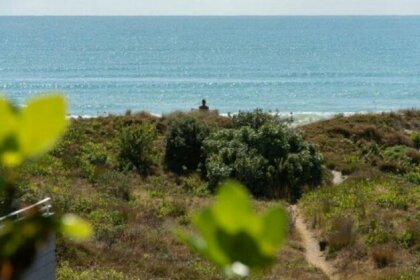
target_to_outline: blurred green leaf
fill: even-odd
[[[0,96],[0,124],[1,122],[0,129],[0,144],[2,144],[7,136],[14,130],[16,120],[14,114],[13,109],[10,103],[4,99],[3,100]]]
[[[286,238],[287,234],[288,223],[288,215],[287,211],[283,208],[275,208],[270,210],[269,210],[263,218],[264,224],[262,235],[263,237],[262,242],[263,248],[267,253],[274,254],[278,247],[282,245]]]
[[[17,166],[22,163],[22,162],[24,159],[22,155],[19,152],[15,151],[5,151],[1,156],[1,160],[4,165],[9,167],[13,167]]]
[[[66,104],[62,96],[56,95],[49,96],[35,99],[28,103],[26,108],[20,113],[20,121],[18,131],[18,140],[20,148],[20,152],[29,157],[38,155],[44,152],[52,146],[65,130],[67,125],[66,115],[67,111]]]
[[[249,194],[243,186],[234,182],[228,182],[219,189],[216,201],[212,207],[206,208],[199,212],[193,217],[192,222],[199,234],[198,236],[187,234],[181,231],[180,238],[197,252],[211,261],[223,268],[227,275],[234,275],[244,277],[251,271],[258,271],[271,264],[274,260],[277,251],[284,241],[287,235],[288,221],[287,213],[282,207],[274,208],[262,215],[257,214],[253,208]]]
[[[245,228],[250,232],[251,232],[255,235],[262,230],[262,221],[253,211],[249,193],[246,190],[244,186],[232,181],[227,183],[224,187],[220,189],[217,200],[212,210],[214,215],[224,229],[232,233],[235,233]]]
[[[0,164],[9,168],[18,166],[27,159],[38,156],[48,151],[65,131],[67,124],[66,116],[67,108],[64,98],[58,95],[51,95],[32,100],[22,109],[15,107],[8,101],[0,97]],[[77,216],[69,214],[64,215],[61,219],[55,216],[43,215],[41,209],[36,209],[17,220],[11,218],[1,221],[0,230],[0,279],[20,279],[25,270],[30,266],[38,250],[52,233],[58,231],[77,241],[85,240],[92,236],[93,231],[90,224]],[[16,189],[13,170],[4,169],[7,176],[0,174],[0,189],[2,193],[7,185],[8,191],[8,198],[2,210],[6,214],[13,210],[12,203],[15,199]]]
[[[76,241],[83,241],[88,239],[92,236],[93,232],[92,226],[86,221],[76,215],[72,214],[65,214],[62,218],[61,222],[60,231],[62,233],[68,237]]]
[[[58,139],[65,130],[67,125],[66,115],[67,111],[67,107],[64,98],[59,95],[52,95],[34,99],[29,102],[26,107],[20,110],[16,109],[6,100],[0,98],[0,160],[5,166],[12,167],[16,166],[22,163],[25,159],[40,155],[48,150]]]
[[[202,237],[196,237],[195,241],[199,241],[199,248],[194,244],[195,249],[200,253],[209,259],[221,265],[226,265],[230,262],[228,258],[223,251],[217,239],[217,232],[218,228],[217,221],[213,216],[211,209],[207,208],[200,212],[193,218],[192,223],[196,226],[197,230],[201,233]],[[213,250],[208,250],[209,246]]]

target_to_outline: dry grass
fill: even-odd
[[[378,246],[371,249],[371,255],[374,262],[377,268],[383,268],[388,266],[394,263],[395,261],[395,255],[394,249],[389,246]]]
[[[331,169],[337,169],[347,174],[384,164],[380,155],[377,154],[378,150],[393,146],[400,145],[415,148],[415,144],[411,138],[413,131],[420,131],[420,110],[413,109],[394,113],[370,114],[357,114],[349,117],[339,116],[332,119],[306,125],[301,128],[303,131],[306,139],[317,144],[325,159],[327,166]],[[388,171],[394,171],[394,169]]]
[[[332,220],[332,224],[330,229],[327,235],[327,245],[330,252],[334,252],[352,244],[355,239],[353,227],[353,221],[351,218],[343,216],[337,216]]]

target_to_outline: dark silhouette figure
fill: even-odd
[[[206,105],[206,101],[204,98],[202,101],[202,104],[199,108],[200,111],[208,111],[209,109],[210,108]]]

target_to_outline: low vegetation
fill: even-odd
[[[403,274],[418,275],[419,271],[417,266],[419,249],[419,216],[420,186],[408,182],[401,178],[396,178],[389,175],[383,177],[364,179],[350,179],[341,185],[327,188],[306,194],[300,202],[308,222],[318,233],[319,240],[326,240],[328,257],[334,260],[338,267],[347,267],[349,275],[346,277],[365,274],[372,262],[378,268],[388,267],[392,270],[398,269],[398,273]]]
[[[304,210],[307,221],[317,232],[318,239],[326,243],[327,257],[341,270],[344,278],[366,277],[370,279],[416,279],[420,276],[419,263],[419,243],[420,225],[419,221],[420,199],[420,166],[418,149],[416,141],[420,128],[420,111],[411,110],[398,113],[391,113],[360,115],[348,117],[340,117],[303,127],[306,139],[317,142],[329,168],[339,170],[348,175],[348,179],[341,185],[322,188],[313,192],[305,194],[299,204]]]
[[[373,172],[377,171],[402,175],[419,172],[420,160],[420,152],[418,148],[418,136],[420,128],[420,111],[412,109],[395,113],[367,114],[357,114],[350,117],[345,117],[340,115],[332,119],[307,125],[301,128],[305,133],[305,139],[309,141],[317,144],[328,168],[338,170],[346,174]]]
[[[58,213],[73,212],[90,221],[95,229],[95,238],[90,242],[74,243],[59,237],[57,247],[59,263],[57,279],[225,279],[218,268],[193,254],[173,233],[174,228],[182,227],[191,230],[191,214],[213,202],[213,193],[222,178],[235,177],[245,183],[255,197],[254,201],[258,211],[301,198],[299,204],[309,224],[316,230],[318,239],[325,242],[328,257],[346,278],[368,276],[373,279],[414,279],[418,276],[419,248],[419,152],[415,136],[420,130],[420,111],[412,110],[398,113],[388,113],[335,118],[291,130],[283,120],[260,111],[245,113],[229,118],[219,116],[215,113],[175,113],[158,119],[145,113],[72,120],[68,132],[55,149],[35,162],[29,162],[19,169],[20,179],[18,194],[22,203],[30,203],[46,196],[53,197],[54,210]],[[322,273],[306,263],[299,236],[291,225],[288,240],[276,258],[274,266],[254,279],[327,279]],[[341,171],[350,177],[340,186],[331,186],[327,168]],[[272,197],[281,198],[284,202],[280,202]]]

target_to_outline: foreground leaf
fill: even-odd
[[[66,113],[67,115],[67,107],[64,98],[59,95],[52,95],[34,99],[29,102],[26,107],[20,110],[12,106],[12,104],[5,100],[0,98],[0,163],[8,167],[14,167],[21,164],[25,160],[39,155],[49,150],[64,132],[67,126]]]
[[[220,188],[216,201],[212,207],[206,208],[199,212],[193,217],[192,222],[199,234],[198,236],[193,235],[189,235],[183,232],[179,234],[182,240],[188,244],[192,249],[219,266],[225,271],[228,276],[237,276],[244,277],[248,275],[250,271],[259,271],[269,265],[274,261],[277,251],[283,243],[286,237],[288,224],[288,218],[287,213],[284,209],[279,207],[270,210],[264,215],[259,215],[253,210],[249,194],[243,186],[237,183],[229,182]]]
[[[62,217],[60,231],[62,233],[68,237],[76,241],[83,241],[88,239],[92,236],[93,232],[92,226],[86,221],[82,219],[76,215],[72,214],[67,214]]]
[[[65,100],[60,96],[54,95],[35,99],[28,103],[26,108],[21,112],[18,133],[18,140],[21,152],[26,156],[32,157],[40,154],[44,152],[52,146],[66,129],[67,123],[66,116],[67,110]]]
[[[14,129],[16,121],[12,106],[9,102],[4,99],[0,98],[0,145],[3,144],[3,143],[5,139]]]

